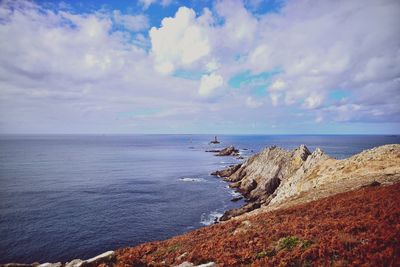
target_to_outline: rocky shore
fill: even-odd
[[[247,201],[242,207],[225,212],[218,224],[196,230],[164,241],[147,243],[131,248],[126,248],[107,252],[88,260],[74,260],[68,263],[53,263],[22,265],[10,264],[2,266],[35,267],[54,267],[117,266],[245,266],[319,266],[323,265],[338,266],[400,266],[400,193],[400,145],[394,144],[379,147],[364,151],[347,159],[339,160],[331,158],[318,148],[312,153],[304,144],[291,151],[274,146],[268,147],[239,164],[211,173],[227,181],[230,186],[242,194]],[[239,151],[234,146],[215,152],[223,156],[237,156]]]
[[[246,198],[247,203],[240,208],[227,211],[219,220],[224,221],[259,208],[270,210],[307,202],[372,184],[390,184],[400,181],[400,145],[387,145],[364,151],[347,159],[337,160],[330,157],[318,148],[312,154],[304,144],[291,151],[288,151],[274,146],[268,147],[247,159],[244,163],[232,166],[224,170],[215,171],[211,174],[221,177]]]

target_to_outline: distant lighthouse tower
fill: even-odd
[[[217,140],[217,136],[214,136],[214,140],[209,143],[214,144],[218,144],[221,143]]]

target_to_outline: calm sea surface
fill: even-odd
[[[216,157],[204,151],[211,148],[208,142],[214,137],[206,135],[117,135],[110,136],[90,135],[44,135],[20,136],[2,135],[0,139],[0,263],[11,262],[45,262],[65,261],[77,258],[89,258],[105,251],[149,241],[165,239],[211,223],[226,210],[241,205],[230,201],[236,194],[221,180],[209,175],[212,171],[240,162],[232,157]],[[221,141],[220,147],[234,145],[239,148],[244,156],[255,153],[266,146],[276,145],[289,149],[305,144],[312,150],[319,146],[332,157],[345,158],[366,149],[389,143],[400,143],[400,136],[325,136],[218,136]]]

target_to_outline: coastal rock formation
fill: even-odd
[[[235,146],[231,146],[227,147],[223,149],[216,154],[216,156],[238,156],[239,154],[239,150],[234,147]]]
[[[386,145],[366,150],[347,159],[339,160],[323,156],[323,152],[318,149],[313,153],[315,157],[310,157],[301,169],[294,175],[290,177],[289,182],[284,184],[277,189],[275,197],[271,201],[269,205],[269,209],[274,209],[291,206],[343,192],[354,190],[360,187],[367,186],[375,183],[382,184],[392,184],[400,181],[400,144],[394,144],[392,145]],[[316,158],[324,159],[315,161]]]
[[[73,260],[64,264],[60,262],[54,263],[43,263],[41,264],[37,263],[27,264],[13,263],[3,264],[5,265],[0,264],[0,267],[63,267],[61,266],[68,267],[92,267],[101,265],[108,266],[113,266],[116,260],[116,253],[113,251],[108,251],[103,253],[92,258],[86,260],[76,259]]]
[[[257,266],[275,266],[283,264],[289,266],[322,266],[326,265],[339,266],[400,266],[400,208],[398,204],[400,200],[400,144],[382,146],[364,151],[347,159],[337,160],[329,157],[322,150],[316,149],[312,154],[304,144],[290,152],[276,147],[268,147],[243,163],[215,173],[240,191],[247,198],[247,202],[243,207],[226,212],[221,219],[228,221],[199,229],[164,241],[147,243],[131,248],[125,248],[107,252],[88,260],[74,260],[65,264],[57,263],[44,263],[40,267],[143,266],[240,266],[246,265]],[[17,264],[13,263],[0,266],[37,267],[40,263],[28,264]]]
[[[219,170],[212,173],[210,174],[212,175],[220,177],[228,177],[232,175],[234,173],[240,168],[242,164],[239,164],[231,166],[228,168],[223,170]]]
[[[226,220],[261,207],[266,207],[270,209],[276,209],[282,207],[287,207],[343,192],[349,191],[373,182],[384,183],[392,183],[400,181],[400,145],[387,145],[362,152],[348,159],[338,160],[331,158],[318,148],[312,154],[304,144],[292,151],[288,151],[274,146],[267,148],[251,157],[229,176],[225,176],[224,180],[230,182],[230,187],[235,188],[247,198],[249,203],[240,208],[228,211],[220,219]],[[217,173],[228,174],[232,172],[231,168]]]

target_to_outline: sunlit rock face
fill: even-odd
[[[275,209],[307,202],[339,193],[348,191],[375,183],[384,184],[389,184],[400,181],[400,144],[382,146],[364,151],[347,159],[337,160],[330,157],[318,148],[312,154],[304,144],[291,151],[289,151],[273,146],[267,148],[251,157],[233,172],[232,168],[221,173],[233,173],[224,179],[230,183],[231,187],[236,188],[248,199],[248,203],[240,208],[226,212],[220,220],[226,220],[232,218],[261,207],[268,209]]]

